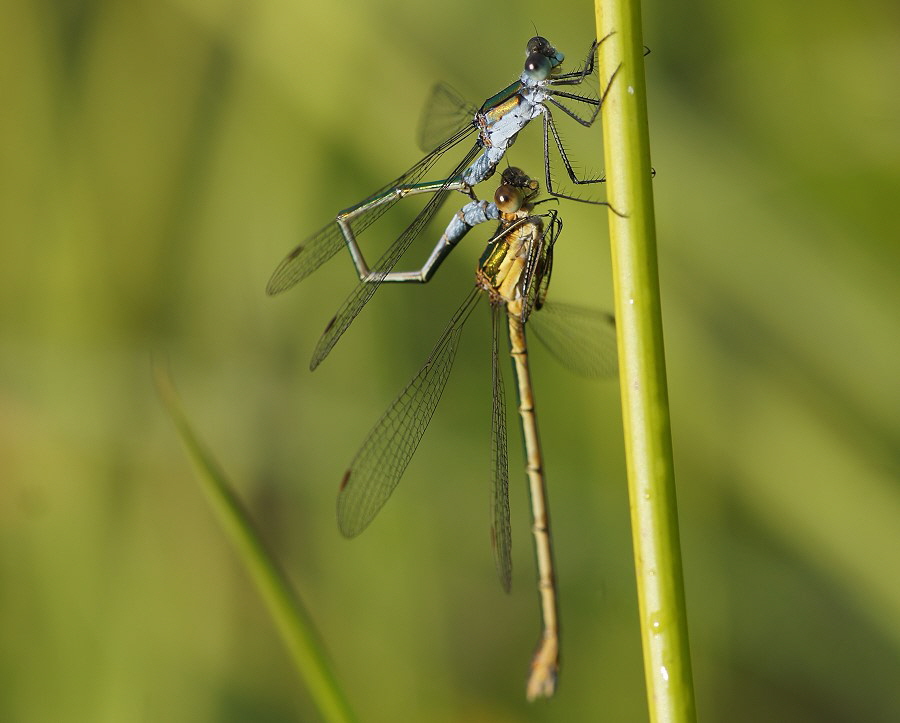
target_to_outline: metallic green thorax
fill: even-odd
[[[516,81],[485,101],[479,111],[478,115],[483,115],[488,120],[489,124],[494,121],[503,116],[510,100],[515,98],[521,90],[523,86],[520,81]]]
[[[502,264],[507,257],[510,250],[510,245],[507,235],[491,244],[486,248],[480,260],[479,265],[480,274],[493,286],[497,284],[497,277],[500,271]]]

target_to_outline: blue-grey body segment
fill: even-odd
[[[428,281],[432,276],[441,262],[464,236],[476,225],[490,221],[500,221],[500,211],[494,203],[481,200],[473,200],[465,205],[454,215],[430,256],[417,275],[402,280]]]
[[[544,103],[549,96],[548,92],[543,86],[547,81],[534,81],[524,72],[520,80],[494,97],[492,106],[487,104],[477,113],[473,123],[480,131],[480,141],[485,151],[460,175],[463,182],[473,186],[487,179],[491,176],[520,131],[530,122],[545,112]]]

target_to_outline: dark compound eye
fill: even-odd
[[[535,36],[528,41],[526,49],[526,60],[524,68],[524,74],[533,81],[541,81],[546,79],[557,66],[561,65],[564,59],[564,54],[556,50],[548,40],[541,36]]]
[[[524,73],[533,80],[538,81],[544,80],[549,76],[553,66],[550,59],[545,55],[539,52],[535,52],[528,55],[525,62],[524,69]]]
[[[528,41],[526,49],[526,54],[529,55],[536,52],[539,52],[545,55],[553,55],[552,47],[547,39],[541,36],[535,36]],[[547,51],[549,49],[549,54]]]
[[[520,168],[511,166],[503,170],[501,183],[521,188],[525,186],[530,179]]]

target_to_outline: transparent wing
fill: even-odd
[[[433,88],[424,108],[420,120],[417,138],[420,149],[427,152],[441,144],[447,139],[466,127],[472,127],[473,118],[478,109],[469,103],[451,87],[443,83],[437,83]]]
[[[540,216],[533,217],[537,224],[535,228],[541,228],[540,235],[534,238],[528,249],[528,254],[521,278],[522,292],[524,299],[521,318],[524,323],[528,320],[533,310],[542,306],[547,292],[552,270],[553,247],[562,228],[562,222],[555,211]],[[543,222],[544,217],[549,221]]]
[[[476,288],[457,311],[423,366],[371,430],[343,478],[337,501],[337,516],[340,532],[347,537],[356,536],[366,528],[393,492],[415,451],[431,419],[444,389],[451,370],[463,325],[482,294]]]
[[[279,264],[270,278],[266,290],[269,295],[275,295],[287,290],[313,272],[334,255],[345,243],[343,233],[336,221],[332,221],[298,245]],[[456,145],[468,136],[475,128],[461,128],[399,177],[376,192],[355,207],[361,206],[399,186],[414,184],[419,181],[422,177],[446,151]],[[350,223],[357,236],[395,204],[398,197],[392,201],[374,206],[369,212],[361,214]]]
[[[502,587],[508,593],[511,588],[512,563],[511,552],[511,530],[508,481],[508,453],[505,390],[499,364],[499,347],[500,327],[505,319],[505,307],[500,305],[491,305],[492,327],[492,425],[491,429],[492,455],[491,538],[495,564]]]
[[[384,278],[392,269],[443,204],[451,191],[445,187],[435,193],[418,215],[378,261],[373,268],[369,279],[365,282],[360,282],[328,324],[313,353],[309,369],[314,370],[328,354],[380,285]],[[462,172],[481,151],[481,146],[476,143],[466,156],[448,177],[448,183]]]
[[[579,375],[590,377],[610,377],[616,374],[618,367],[614,317],[610,314],[574,305],[547,303],[529,317],[528,328],[563,366]]]
[[[290,288],[317,269],[334,255],[344,244],[343,236],[340,228],[336,222],[331,222],[293,249],[278,265],[267,283],[266,292],[269,296],[278,294]]]

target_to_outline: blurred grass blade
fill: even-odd
[[[237,550],[268,608],[299,672],[324,720],[331,722],[349,722],[355,719],[330,669],[310,617],[282,571],[263,543],[241,502],[234,493],[220,467],[196,437],[182,410],[179,399],[169,376],[161,366],[156,365],[154,371],[155,382],[160,396],[198,473],[201,485],[220,522]]]
[[[617,74],[602,109],[605,166],[609,202],[624,215],[608,214],[612,252],[619,361],[629,491],[647,697],[651,722],[690,723],[696,718],[683,584],[658,277],[640,4],[639,0],[595,0],[598,38],[614,33],[599,49],[599,70],[601,79]]]

